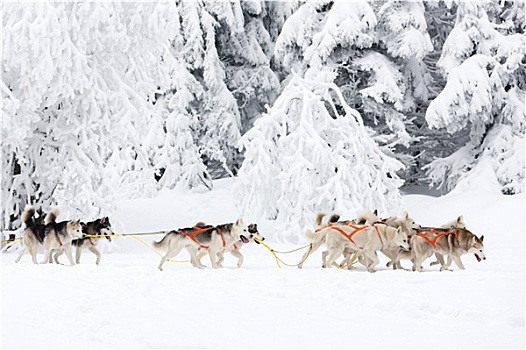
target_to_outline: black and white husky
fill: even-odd
[[[197,226],[170,231],[165,235],[161,241],[152,243],[155,248],[162,249],[166,251],[159,264],[158,268],[162,271],[165,262],[179,254],[184,248],[189,252],[192,265],[199,268],[205,267],[197,257],[197,253],[201,250],[205,250],[208,252],[211,262],[213,268],[219,268],[218,257],[218,253],[231,249],[233,245],[239,242],[246,244],[250,242],[250,234],[248,225],[245,224],[242,219],[238,219],[235,223],[231,223],[215,226],[210,225],[201,227]]]
[[[87,223],[81,222],[82,230],[84,235],[82,238],[73,240],[72,245],[76,247],[75,262],[79,265],[82,250],[86,248],[96,255],[96,264],[100,264],[101,254],[96,245],[104,238],[111,242],[111,236],[114,235],[111,226],[111,224],[108,217],[104,217]],[[55,261],[58,265],[58,258],[65,250],[58,250],[54,256]]]
[[[33,206],[27,205],[22,214],[22,220],[25,226],[23,234],[23,239],[24,249],[21,250],[15,262],[19,262],[22,255],[27,251],[31,254],[33,263],[37,264],[36,256],[39,243],[42,244],[44,249],[44,259],[41,263],[48,263],[51,259],[51,254],[53,250],[64,250],[68,258],[70,265],[74,265],[71,249],[73,240],[81,238],[83,235],[80,220],[69,220],[56,223],[56,220],[60,211],[58,207],[51,209],[47,214],[45,218],[45,225],[37,224],[34,218],[35,210]]]

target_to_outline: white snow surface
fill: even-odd
[[[234,257],[228,255],[221,269],[195,269],[188,263],[166,263],[164,272],[158,271],[159,255],[132,237],[116,237],[112,243],[104,244],[101,265],[95,266],[95,256],[88,251],[83,252],[80,265],[33,265],[28,254],[15,264],[16,253],[2,253],[2,348],[377,348],[525,348],[525,267],[525,195],[504,196],[478,186],[465,185],[463,189],[442,197],[432,197],[419,194],[403,196],[405,208],[421,225],[438,226],[462,214],[469,229],[477,235],[483,235],[487,260],[478,263],[473,255],[462,256],[467,270],[459,270],[453,263],[451,271],[440,272],[426,260],[423,273],[386,269],[384,255],[376,273],[369,273],[359,264],[355,270],[321,269],[321,249],[307,260],[302,270],[285,266],[278,268],[271,253],[260,245],[250,244],[241,249],[246,261],[238,270]],[[165,191],[155,198],[119,202],[117,215],[111,219],[116,233],[150,232],[190,226],[201,220],[214,224],[236,221],[237,215],[232,196],[233,179],[216,181],[214,191],[197,189],[191,192]],[[245,221],[256,222],[267,243],[276,250],[290,250],[301,246],[280,244],[272,238],[276,222],[246,218]],[[286,263],[297,263],[304,250],[280,256]],[[147,243],[163,236],[138,236]],[[182,253],[174,259],[185,260],[188,254]],[[208,256],[202,261],[210,267]],[[411,262],[401,261],[407,269]]]

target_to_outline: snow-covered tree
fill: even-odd
[[[419,101],[428,99],[428,84],[431,79],[422,60],[433,48],[427,29],[424,13],[424,5],[419,1],[350,2],[316,1],[309,1],[299,8],[286,22],[276,44],[276,56],[287,65],[305,73],[305,77],[322,81],[333,82],[341,89],[347,103],[361,113],[365,124],[375,130],[377,143],[381,145],[384,151],[401,160],[408,166],[413,163],[413,156],[409,155],[408,146],[419,140],[409,133],[414,118],[410,117],[415,111]]]
[[[142,145],[142,131],[147,129],[152,118],[152,102],[158,88],[166,88],[165,69],[160,63],[169,50],[168,38],[174,35],[171,19],[175,5],[167,3],[144,3],[131,5],[124,3],[73,3],[7,3],[2,5],[2,70],[3,101],[7,101],[2,129],[2,188],[3,210],[2,225],[7,227],[11,215],[18,215],[27,201],[47,209],[52,204],[60,204],[65,215],[87,218],[107,212],[115,199],[147,194],[155,189],[155,182],[147,151]]]
[[[317,210],[327,211],[336,210],[342,213],[354,214],[362,208],[376,208],[384,212],[397,211],[401,204],[401,197],[398,189],[402,182],[395,174],[403,165],[384,154],[375,143],[364,126],[360,114],[346,104],[336,84],[311,81],[294,75],[271,109],[255,122],[255,126],[241,138],[240,146],[246,149],[244,162],[239,172],[239,177],[236,187],[238,205],[244,213],[277,220],[281,223],[276,234],[280,240],[295,242],[302,239],[301,233],[307,227],[312,225],[312,218]],[[344,107],[340,111],[332,99],[338,100],[338,105]]]
[[[444,89],[428,108],[426,118],[431,128],[444,128],[451,133],[468,128],[470,138],[466,145],[448,157],[436,160],[428,166],[429,175],[433,183],[450,190],[463,178],[467,176],[482,162],[491,164],[504,193],[511,194],[524,191],[524,136],[526,129],[525,102],[526,94],[526,70],[524,25],[518,26],[511,18],[519,13],[524,13],[525,7],[523,1],[501,9],[497,3],[463,3],[458,3],[457,21],[445,44],[439,64],[447,78],[447,83]]]

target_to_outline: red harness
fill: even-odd
[[[357,226],[349,224],[349,221],[347,221],[342,224],[351,228],[355,230],[354,231],[348,234],[345,231],[338,227],[333,225],[334,224],[329,224],[326,226],[330,227],[341,234],[360,249],[363,249],[363,247],[359,247],[357,243],[353,240],[353,236],[357,233],[371,226]],[[375,222],[372,227],[374,227],[383,247],[383,241]],[[314,232],[317,232],[322,229],[319,229]]]
[[[416,235],[423,238],[424,240],[430,244],[435,248],[438,240],[440,237],[449,235],[451,233],[458,237],[458,231],[455,229],[448,230],[440,232],[437,232],[435,228],[428,228],[423,230],[419,230]],[[424,233],[427,232],[431,232],[434,236],[432,240]]]
[[[227,246],[226,245],[226,242],[223,235],[222,230],[218,227],[208,227],[204,228],[202,227],[194,226],[193,228],[192,226],[192,231],[185,231],[179,230],[175,231],[177,232],[188,237],[192,240],[199,245],[199,249],[209,249],[209,247],[202,244],[194,237],[204,232],[209,231],[214,229],[218,231],[221,237],[223,247]]]

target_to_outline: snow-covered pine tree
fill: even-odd
[[[408,166],[413,163],[413,156],[409,154],[408,147],[411,142],[418,141],[406,129],[412,125],[413,119],[408,117],[416,110],[418,101],[428,97],[427,87],[430,77],[421,59],[433,49],[427,30],[423,2],[356,2],[310,1],[301,6],[286,22],[276,44],[276,55],[286,66],[295,67],[311,79],[320,79],[333,82],[340,87],[347,103],[360,112],[366,125],[372,128],[378,134],[375,139],[382,146],[384,151],[400,159]],[[395,147],[398,153],[392,152]]]
[[[64,215],[88,218],[108,212],[114,199],[146,194],[156,188],[146,149],[142,146],[142,130],[147,130],[152,114],[152,101],[159,86],[162,90],[166,74],[159,62],[168,51],[168,37],[174,35],[170,20],[175,6],[168,3],[135,4],[117,3],[9,3],[2,6],[3,49],[2,64],[3,99],[9,98],[9,119],[17,123],[2,123],[2,135],[20,135],[21,139],[4,138],[2,144],[2,189],[3,209],[2,226],[6,227],[28,202],[47,210],[51,204],[61,205]]]
[[[337,210],[350,216],[363,208],[376,208],[385,213],[396,211],[401,207],[401,197],[398,189],[402,182],[395,174],[403,165],[396,160],[385,155],[375,143],[364,126],[360,114],[346,104],[336,84],[311,81],[294,75],[274,104],[240,140],[240,146],[246,149],[244,163],[240,170],[236,190],[239,206],[244,214],[278,220],[281,224],[277,227],[276,238],[285,241],[296,242],[302,239],[303,230],[311,225],[315,212]],[[341,110],[333,103],[333,98],[337,100]]]
[[[448,157],[436,160],[428,166],[428,172],[432,182],[440,187],[450,190],[480,166],[485,167],[490,164],[501,187],[501,191],[507,195],[524,191],[524,136],[526,129],[525,104],[526,90],[526,71],[524,22],[516,23],[517,15],[524,17],[525,6],[523,2],[514,2],[501,7],[496,3],[473,3],[463,2],[458,4],[457,21],[447,40],[439,64],[447,77],[447,83],[444,89],[428,108],[426,118],[431,128],[444,128],[451,133],[464,129],[469,129],[470,139],[466,145]]]

